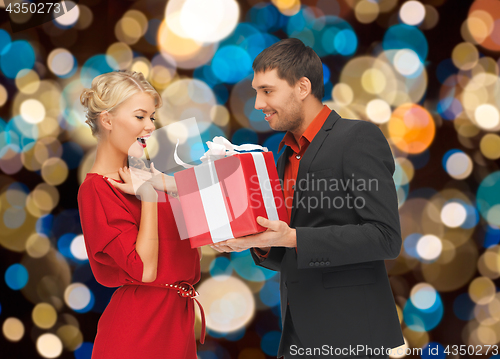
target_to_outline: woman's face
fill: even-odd
[[[154,121],[155,109],[155,102],[151,95],[144,93],[137,93],[129,98],[117,107],[114,113],[112,113],[108,125],[110,130],[108,138],[116,148],[118,148],[124,153],[137,158],[142,157],[146,141],[155,129]],[[140,141],[141,137],[145,141]]]

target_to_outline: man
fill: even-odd
[[[290,226],[281,221],[270,221],[259,216],[257,222],[268,229],[263,233],[225,241],[211,246],[221,252],[241,251],[252,247],[252,255],[257,265],[280,272],[281,307],[283,330],[277,357],[294,358],[337,357],[387,357],[387,350],[404,344],[400,325],[384,262],[399,255],[402,243],[396,191],[392,176],[395,169],[394,159],[386,139],[378,127],[370,122],[344,119],[321,103],[324,94],[322,64],[316,53],[297,39],[287,39],[276,43],[259,54],[253,63],[254,75],[252,86],[257,92],[255,108],[263,111],[271,128],[278,131],[287,131],[280,146],[287,145],[277,164],[290,217]]]

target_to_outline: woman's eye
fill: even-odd
[[[150,120],[155,121],[157,119],[153,118],[150,118]]]
[[[145,117],[137,116],[135,117],[141,120]]]

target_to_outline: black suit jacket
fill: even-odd
[[[342,349],[361,345],[373,348],[393,348],[404,344],[401,328],[384,261],[398,257],[402,244],[397,195],[393,179],[395,164],[388,142],[379,128],[371,122],[343,119],[333,110],[301,159],[296,182],[290,226],[296,229],[297,251],[293,248],[273,247],[264,261],[251,250],[255,264],[280,272],[281,314],[284,321],[288,301],[293,323],[304,348],[320,348],[324,345]],[[283,180],[285,164],[291,152],[287,146],[277,163],[279,178]],[[338,358],[354,356],[345,351]],[[358,351],[357,355],[366,355]]]

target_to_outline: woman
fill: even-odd
[[[92,358],[196,358],[196,342],[194,332],[195,311],[192,299],[196,293],[192,286],[200,280],[200,255],[196,249],[191,249],[189,242],[180,239],[172,211],[179,205],[177,200],[170,201],[172,192],[177,190],[172,176],[167,176],[151,167],[155,175],[145,182],[144,171],[129,169],[128,156],[140,161],[146,141],[155,129],[154,120],[155,110],[162,105],[161,97],[139,72],[124,71],[107,73],[96,77],[92,82],[91,89],[83,90],[80,99],[86,111],[86,120],[98,141],[95,162],[79,189],[78,202],[83,233],[90,265],[96,280],[106,287],[120,287],[115,291],[98,324]]]

